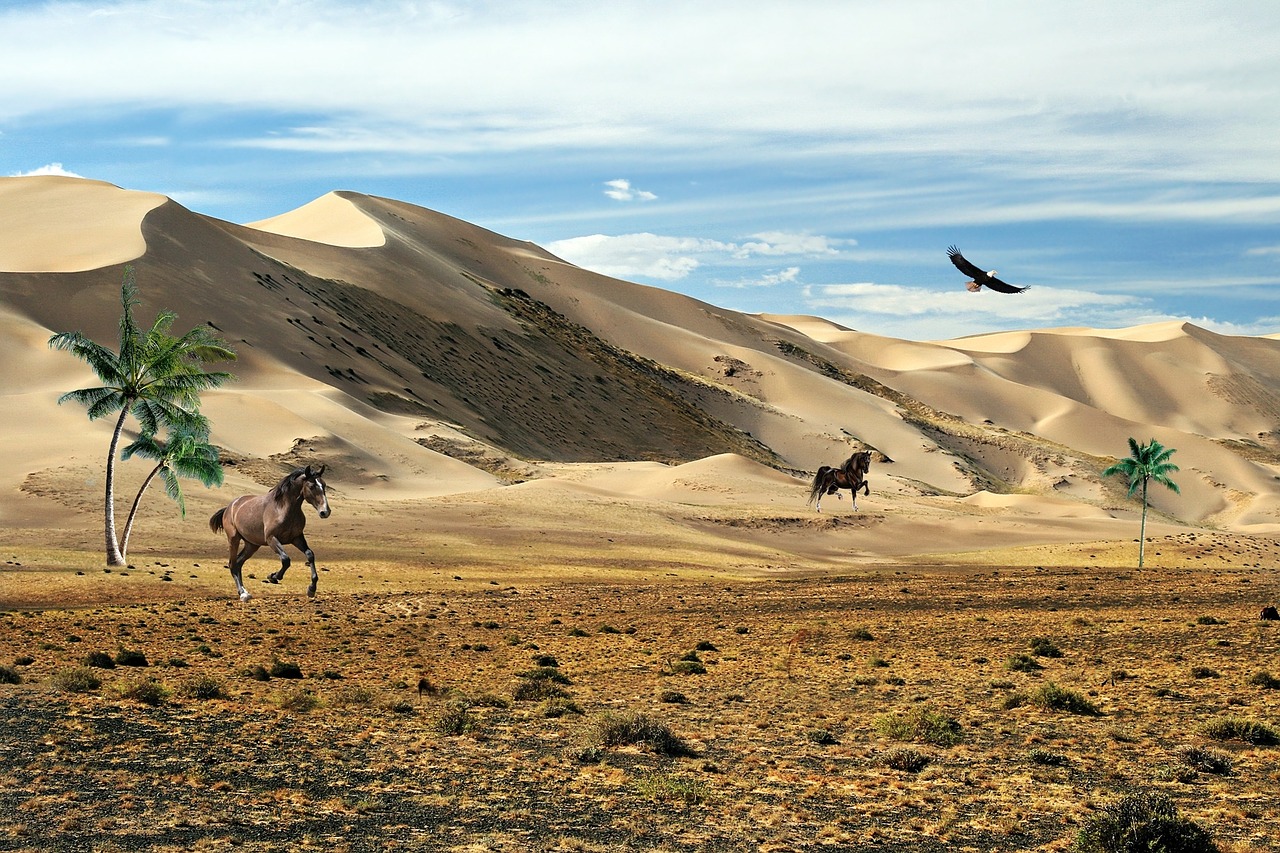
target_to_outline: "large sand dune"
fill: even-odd
[[[227,487],[215,493],[189,486],[193,510],[184,521],[159,493],[148,506],[151,529],[172,532],[182,548],[219,552],[200,515],[241,491],[263,489],[293,463],[322,462],[355,527],[332,529],[334,538],[373,534],[394,523],[397,542],[463,530],[472,516],[474,547],[543,530],[580,528],[638,543],[650,524],[652,550],[669,541],[740,553],[736,566],[816,568],[932,553],[1134,538],[1137,505],[1099,471],[1127,450],[1127,437],[1156,438],[1178,450],[1180,496],[1159,487],[1152,492],[1156,535],[1204,525],[1245,536],[1280,531],[1280,339],[1221,336],[1182,322],[1120,330],[1049,329],[926,342],[896,340],[811,317],[748,315],[575,268],[535,246],[402,202],[341,191],[250,226],[202,216],[162,197],[71,178],[0,178],[0,441],[0,518],[14,541],[95,540],[109,419],[90,424],[76,405],[55,405],[61,392],[97,383],[86,367],[45,345],[53,332],[79,330],[106,344],[115,341],[124,264],[135,268],[144,321],[163,308],[178,312],[177,330],[208,323],[238,352],[237,381],[205,397],[214,440],[229,461]],[[848,499],[826,501],[821,518],[806,503],[811,472],[864,448],[873,450],[872,493],[851,516]],[[141,480],[145,464],[122,464],[123,485]],[[606,566],[613,546],[603,536],[598,557]],[[136,548],[163,548],[139,533]]]

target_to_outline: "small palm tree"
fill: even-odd
[[[1180,493],[1179,487],[1168,476],[1179,470],[1178,466],[1168,461],[1176,449],[1166,448],[1153,438],[1148,444],[1141,445],[1131,436],[1129,442],[1132,456],[1120,460],[1103,471],[1103,477],[1124,474],[1129,480],[1128,496],[1132,497],[1140,485],[1142,490],[1142,511],[1140,533],[1139,568],[1143,567],[1145,548],[1145,529],[1148,505],[1148,483],[1153,480],[1166,486],[1176,493]]]
[[[97,343],[78,331],[55,334],[48,342],[52,348],[69,351],[87,363],[104,385],[72,391],[59,398],[59,404],[69,400],[85,404],[90,421],[119,411],[108,452],[104,504],[104,530],[107,564],[117,566],[126,564],[116,536],[114,509],[115,456],[127,415],[132,414],[140,424],[144,434],[155,434],[161,426],[179,423],[197,414],[200,392],[221,386],[232,374],[221,372],[204,372],[202,362],[233,360],[236,354],[206,328],[200,326],[177,338],[168,333],[177,315],[167,311],[159,313],[150,329],[143,331],[135,324],[132,308],[137,304],[133,267],[126,266],[121,291],[122,308],[118,353]]]
[[[135,455],[157,461],[156,465],[144,480],[132,504],[120,542],[121,557],[127,559],[127,551],[131,532],[142,497],[154,478],[159,474],[164,482],[166,494],[178,504],[181,514],[185,519],[185,500],[178,477],[197,479],[207,487],[220,486],[225,478],[219,459],[217,449],[208,443],[209,427],[206,417],[198,415],[190,419],[170,427],[167,441],[160,441],[154,434],[144,433],[122,450],[121,459],[126,460]]]

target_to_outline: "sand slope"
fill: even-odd
[[[1151,496],[1159,519],[1257,533],[1280,531],[1280,339],[1225,337],[1179,322],[1126,330],[1050,329],[929,342],[894,340],[813,317],[748,315],[576,268],[534,246],[413,205],[349,192],[333,192],[296,210],[245,227],[203,216],[162,197],[68,178],[10,178],[0,188],[0,394],[7,413],[0,434],[10,452],[0,464],[0,521],[61,526],[91,525],[95,499],[61,498],[94,477],[111,428],[55,401],[67,389],[96,384],[86,367],[44,345],[54,331],[79,329],[105,344],[115,340],[124,263],[135,267],[145,319],[164,307],[179,313],[178,329],[207,323],[238,351],[237,381],[205,399],[216,442],[231,461],[228,489],[258,489],[294,462],[328,463],[334,484],[354,503],[421,502],[425,514],[445,495],[466,495],[507,508],[521,494],[549,503],[528,516],[533,524],[563,493],[617,507],[616,524],[642,504],[702,535],[786,539],[782,527],[706,524],[708,507],[733,517],[812,519],[806,480],[820,464],[837,464],[858,448],[875,451],[865,523],[893,533],[839,544],[828,529],[822,552],[856,557],[944,550],[943,540],[981,545],[1118,536],[1135,515],[1119,481],[1098,477],[1132,436],[1178,448],[1180,496],[1159,488]],[[823,509],[847,514],[848,500]]]

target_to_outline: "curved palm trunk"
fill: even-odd
[[[131,531],[142,497],[152,481],[164,467],[163,463],[155,466],[144,481],[133,501],[125,526],[119,549],[122,561],[126,558]]]
[[[126,404],[122,409],[113,434],[109,449],[106,472],[104,508],[105,528],[105,548],[108,566],[125,566],[126,562],[118,542],[116,531],[114,511],[114,480],[116,451],[129,408]]]

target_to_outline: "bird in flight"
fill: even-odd
[[[969,291],[978,292],[982,286],[1003,293],[1021,293],[1029,288],[1011,285],[995,277],[996,270],[984,271],[966,259],[954,245],[948,248],[948,255],[952,263],[964,274],[972,278],[966,285]]]

